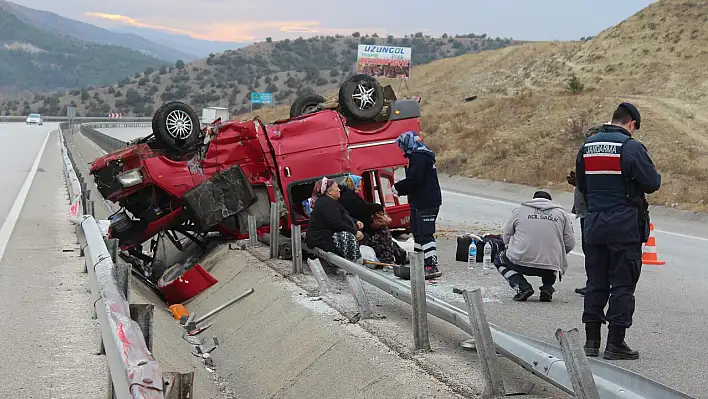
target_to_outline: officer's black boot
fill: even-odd
[[[585,323],[586,338],[586,342],[584,346],[584,349],[586,356],[593,357],[597,357],[599,354],[599,350],[601,342],[601,323]]]
[[[604,358],[610,360],[635,360],[639,358],[639,354],[638,351],[633,350],[624,342],[626,329],[617,327],[610,326],[606,348],[603,355]]]

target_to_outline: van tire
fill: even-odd
[[[178,101],[172,101],[164,104],[156,111],[152,119],[152,129],[156,140],[161,144],[170,149],[180,152],[187,151],[197,143],[201,137],[201,127],[199,119],[195,111],[186,104]]]
[[[372,76],[361,74],[357,74],[347,79],[340,88],[338,97],[341,113],[348,118],[361,122],[370,121],[380,114],[384,106],[384,90],[380,83]],[[360,99],[362,89],[367,93],[366,101],[362,103]]]
[[[326,102],[326,100],[323,96],[316,94],[309,94],[296,99],[291,106],[290,111],[290,116],[291,118],[303,115],[309,113],[318,105],[322,103]]]

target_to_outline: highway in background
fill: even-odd
[[[640,352],[640,360],[613,362],[618,365],[632,370],[698,397],[702,396],[708,386],[708,368],[699,366],[708,358],[708,345],[702,344],[699,337],[708,335],[708,327],[704,322],[708,309],[705,293],[708,286],[708,271],[701,260],[708,258],[706,216],[652,206],[652,220],[655,224],[659,259],[667,261],[665,266],[644,266],[636,294],[637,303],[634,324],[627,334],[628,344]],[[580,243],[579,222],[575,222],[577,247],[569,257],[569,270],[558,284],[551,304],[538,302],[538,292],[524,304],[510,300],[514,293],[496,270],[468,270],[466,262],[455,262],[456,237],[464,232],[477,231],[501,232],[501,228],[518,203],[531,198],[535,188],[509,184],[484,182],[473,179],[440,177],[443,190],[443,203],[439,219],[438,251],[444,276],[435,283],[428,283],[428,290],[432,295],[463,307],[464,303],[461,297],[452,292],[453,287],[467,288],[482,287],[490,321],[502,327],[549,342],[555,342],[554,333],[557,328],[577,328],[582,332],[583,326],[580,320],[584,299],[572,290],[585,285],[584,260]],[[149,134],[149,129],[102,129],[105,133],[125,141]],[[568,210],[572,207],[572,193],[551,192],[555,199]],[[370,295],[378,301],[384,301],[379,290],[370,290]],[[531,276],[529,280],[534,287],[540,286],[540,280]]]
[[[98,330],[91,316],[93,302],[88,291],[88,276],[82,273],[83,261],[80,257],[73,226],[67,220],[69,207],[56,128],[58,124],[49,122],[43,126],[27,126],[23,123],[2,123],[0,127],[0,169],[2,186],[0,190],[0,247],[4,255],[0,261],[0,321],[0,350],[5,360],[0,366],[0,398],[92,398],[105,397],[107,376],[105,359],[98,354]]]

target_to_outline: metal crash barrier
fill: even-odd
[[[100,353],[105,354],[109,371],[108,398],[181,399],[193,398],[194,373],[161,372],[159,365],[152,354],[154,304],[129,304],[131,265],[118,263],[118,240],[105,238],[94,216],[94,203],[90,198],[90,191],[66,144],[63,132],[60,132],[60,141],[71,206],[69,220],[76,224],[76,232],[85,263],[84,272],[88,274],[91,293],[95,299],[94,309],[100,332]],[[69,125],[63,122],[59,128],[64,131]]]
[[[560,347],[509,331],[486,322],[479,290],[461,291],[468,308],[466,312],[425,292],[423,274],[422,255],[412,253],[411,286],[399,280],[392,280],[366,267],[346,260],[332,253],[307,248],[302,242],[299,226],[293,226],[292,247],[295,252],[299,248],[347,272],[347,283],[363,318],[372,314],[361,280],[366,282],[413,306],[414,341],[416,349],[429,349],[426,314],[430,314],[455,326],[473,336],[485,377],[485,390],[483,397],[504,397],[504,390],[495,358],[497,352],[519,365],[526,370],[564,391],[579,398],[598,399],[696,399],[691,396],[634,372],[591,358],[585,357],[577,330],[566,331],[558,330],[556,334]],[[92,129],[87,131],[82,128],[83,132],[108,152],[124,147],[126,143]],[[327,295],[332,291],[332,286],[318,261],[309,260],[308,265],[320,288],[322,295]],[[304,273],[302,254],[292,254],[293,272],[297,274]],[[263,237],[271,245],[270,258],[277,258],[278,234]],[[249,235],[255,235],[255,221],[249,218]],[[271,203],[271,212],[279,212],[278,207]],[[256,240],[250,237],[250,246],[256,245]],[[276,222],[271,217],[271,225],[278,226]]]
[[[589,366],[588,376],[569,373],[569,368],[577,370],[577,367],[567,367],[566,361],[578,357],[577,350],[583,350],[576,344],[576,353],[571,354],[556,346],[500,328],[484,320],[490,329],[493,342],[498,352],[530,372],[566,392],[580,398],[591,398],[598,397],[591,393],[583,395],[573,389],[578,389],[577,384],[570,380],[590,377],[595,381],[587,391],[592,393],[594,385],[599,398],[634,399],[682,399],[695,398],[651,379],[630,371],[595,359],[585,358],[583,351],[580,356]],[[388,293],[400,300],[409,304],[413,303],[415,265],[411,267],[411,286],[399,281],[390,279],[361,265],[351,262],[336,255],[316,248],[310,249],[303,247],[306,251]],[[469,313],[426,293],[423,305],[428,313],[453,325],[474,336],[478,352],[482,356],[480,333],[475,331],[474,325],[484,323],[471,323]],[[489,383],[495,383],[494,370],[483,371]],[[469,309],[478,306],[467,301]],[[565,332],[560,331],[556,334],[561,339]],[[416,254],[412,253],[412,265]],[[422,271],[422,258],[419,267]],[[416,306],[413,310],[415,320]],[[424,286],[424,280],[419,283]]]

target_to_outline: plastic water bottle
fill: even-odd
[[[486,243],[485,242],[484,251],[483,264],[482,268],[486,270],[487,269],[491,269],[493,265],[492,264],[491,255],[492,251],[491,246],[492,245],[490,242]]]
[[[475,268],[476,258],[477,253],[476,240],[472,239],[471,243],[468,248],[468,268],[469,270],[473,270]]]

